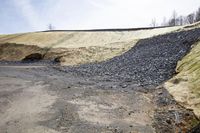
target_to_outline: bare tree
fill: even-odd
[[[191,24],[195,22],[195,15],[196,14],[192,13],[188,15],[187,18],[188,23]]]
[[[196,13],[195,19],[195,23],[196,22],[200,21],[200,7],[199,7]]]
[[[48,25],[48,30],[54,30],[54,26],[51,24]]]
[[[154,19],[152,19],[151,25],[152,27],[156,27],[157,25],[155,17]]]
[[[169,20],[168,25],[171,26],[176,26],[177,24],[178,19],[177,18],[177,14],[175,10],[174,10],[172,14],[172,18]]]
[[[189,24],[188,23],[187,16],[184,16],[183,19],[183,25]]]
[[[168,20],[167,21],[165,17],[164,16],[163,21],[161,24],[161,26],[174,26],[181,25],[192,24],[192,23],[200,21],[200,6],[197,11],[195,12],[197,13],[192,13],[186,16],[178,16],[176,11],[174,10],[170,19]],[[157,22],[156,24],[156,19],[152,19],[151,26],[154,27],[158,26]]]
[[[175,19],[173,18],[171,18],[168,23],[169,26],[175,26]]]
[[[168,26],[168,24],[166,20],[166,16],[165,18],[164,16],[163,21],[161,25],[164,26]]]
[[[174,9],[172,17],[173,22],[173,26],[176,26],[177,24],[177,13]]]
[[[179,25],[183,26],[182,25],[184,24],[184,20],[183,16],[179,16]]]

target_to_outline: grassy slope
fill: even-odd
[[[33,33],[17,34],[0,36],[0,44],[7,43],[12,43],[28,45],[34,45],[43,48],[47,48],[50,50],[47,54],[48,57],[56,56],[62,56],[62,65],[74,65],[87,63],[92,62],[103,61],[112,58],[121,54],[125,52],[135,45],[139,39],[146,38],[178,30],[181,27],[172,27],[170,28],[165,28],[146,30],[129,31],[109,32],[37,32]],[[15,59],[17,60],[23,58],[23,56],[27,56],[23,53],[25,55],[21,55],[20,58]],[[5,56],[10,60],[15,60],[13,57],[10,59],[9,56]],[[36,51],[31,51],[32,54]]]
[[[198,42],[193,48],[189,54],[185,56],[182,60],[178,62],[177,69],[178,74],[173,78],[167,82],[166,81],[165,86],[168,90],[174,97],[174,98],[184,106],[187,108],[193,109],[195,114],[200,118],[200,42]]]
[[[170,28],[165,28],[146,30],[129,31],[111,32],[38,32],[22,34],[17,34],[0,36],[0,43],[7,43],[5,42],[13,43],[29,45],[36,45],[40,47],[51,47],[56,48],[60,47],[65,48],[71,48],[88,47],[92,46],[111,47],[121,47],[120,45],[127,42],[134,40],[151,37],[156,35],[163,34],[179,29],[179,27],[172,27]]]

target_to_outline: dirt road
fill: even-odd
[[[152,100],[152,95],[132,90],[128,87],[122,86],[124,89],[119,88],[119,83],[102,81],[94,81],[90,79],[77,78],[77,77],[57,71],[49,67],[10,66],[0,66],[0,128],[1,133],[47,133],[72,132],[92,132],[90,133],[99,132],[154,132],[152,125],[152,120],[154,108]]]
[[[149,90],[145,88],[141,88],[130,82],[118,82],[110,80],[101,79],[100,77],[88,78],[73,75],[58,70],[53,67],[37,65],[35,66],[31,66],[24,64],[22,65],[6,65],[0,66],[0,132],[3,133],[69,133],[130,133],[149,133],[166,131],[171,132],[175,131],[176,126],[173,127],[174,117],[167,112],[167,106],[161,105],[165,107],[165,113],[161,113],[162,108],[159,104],[155,102],[155,91]],[[177,105],[170,102],[169,106],[174,108],[175,111]],[[172,119],[171,123],[167,125],[166,122],[169,114],[169,119]],[[160,109],[160,114],[155,113],[156,109]],[[185,112],[179,108],[178,114]],[[161,98],[165,97],[160,92],[159,94]],[[189,113],[189,117],[193,118],[191,113]],[[163,99],[159,102],[163,105]],[[158,117],[162,120],[157,120],[156,117]],[[160,124],[164,124],[160,128]]]

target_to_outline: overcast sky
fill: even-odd
[[[50,22],[57,29],[76,29],[117,28],[125,28],[142,27],[149,26],[153,18],[156,18],[157,22],[161,23],[164,17],[169,18],[172,14],[173,10],[176,10],[179,15],[186,15],[197,10],[198,7],[200,7],[200,0],[0,0],[0,33],[2,34],[24,32],[47,30],[47,26]]]

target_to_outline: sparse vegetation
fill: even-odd
[[[0,49],[4,51],[0,54],[7,53],[5,57],[5,55],[0,56],[0,60],[10,60],[19,61],[23,59],[27,56],[33,53],[37,53],[37,50],[44,55],[44,59],[48,59],[53,60],[58,57],[62,57],[60,59],[62,65],[77,65],[87,63],[104,61],[110,59],[123,53],[127,51],[136,44],[139,39],[147,38],[152,36],[166,33],[178,30],[180,27],[173,27],[171,28],[167,28],[147,30],[143,30],[116,32],[42,32],[22,34],[0,36],[0,46],[8,46],[3,49]],[[21,48],[22,53],[15,54],[18,56],[11,56],[11,53],[7,52],[12,46],[13,51],[21,52],[17,47],[22,45],[23,43],[23,48]],[[29,48],[34,46],[38,48],[37,49],[30,51]],[[27,50],[25,49],[27,45]]]
[[[198,10],[196,12],[188,14],[187,16],[183,16],[181,15],[179,16],[177,12],[176,11],[176,10],[173,11],[172,16],[169,20],[166,20],[166,17],[163,18],[163,22],[160,25],[162,26],[180,26],[190,24],[192,24],[200,21],[200,8],[198,8]],[[153,24],[159,25],[155,20],[157,19],[154,18],[151,23],[151,26],[154,27],[156,26]]]
[[[199,63],[200,57],[200,42],[196,43],[198,44],[194,44],[194,47],[188,55],[187,55],[180,61],[178,63],[176,70],[178,73],[177,75],[166,83],[165,82],[165,86],[174,97],[179,102],[184,106],[188,108],[193,109],[196,115],[200,118],[200,61]],[[177,79],[181,79],[178,84],[174,83],[174,80],[179,80]]]

